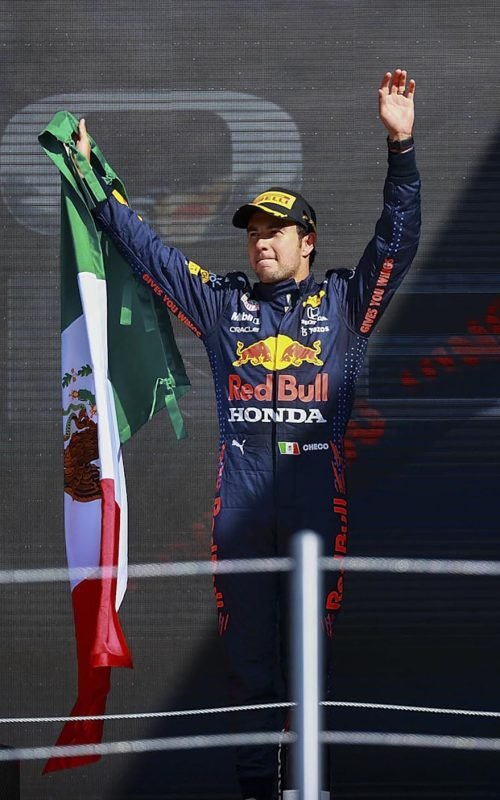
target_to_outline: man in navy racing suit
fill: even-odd
[[[318,282],[310,271],[316,240],[316,216],[310,204],[295,191],[275,186],[236,211],[232,223],[247,230],[249,262],[259,281],[251,285],[243,272],[233,272],[221,277],[204,269],[175,248],[165,246],[145,222],[109,190],[109,198],[92,212],[100,226],[112,238],[137,275],[205,344],[212,368],[220,429],[220,448],[214,504],[212,558],[218,559],[288,555],[290,536],[305,527],[321,534],[325,553],[342,559],[346,552],[348,520],[343,441],[353,403],[355,386],[370,336],[407,271],[416,253],[420,226],[419,183],[412,138],[415,83],[400,69],[384,75],[379,91],[379,115],[388,132],[388,172],[384,188],[384,207],[374,233],[355,270],[331,270]],[[218,615],[218,627],[228,652],[234,702],[247,705],[274,702],[283,698],[276,685],[277,663],[286,687],[288,659],[276,631],[287,618],[287,590],[282,574],[218,575],[214,586]],[[272,799],[276,770],[276,748],[251,746],[238,750],[237,771],[243,798]],[[322,625],[326,638],[331,638],[343,595],[343,573],[326,572],[322,602]],[[281,711],[269,710],[246,715],[251,730],[279,730],[283,724]],[[80,123],[79,148],[91,160],[84,119]]]

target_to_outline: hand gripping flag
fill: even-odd
[[[128,266],[105,235],[97,230],[87,204],[104,199],[106,194],[90,167],[77,150],[72,137],[78,130],[78,120],[68,112],[58,112],[39,136],[41,146],[60,172],[62,183],[61,224],[61,259],[62,385],[64,456],[64,510],[67,559],[70,568],[97,569],[98,578],[70,576],[78,662],[78,697],[71,716],[95,716],[104,715],[112,667],[132,667],[132,661],[117,614],[127,586],[127,500],[121,445],[161,407],[167,406],[178,439],[186,435],[176,400],[190,388],[167,314],[156,305],[155,297],[136,281]],[[102,740],[103,720],[77,720],[66,723],[56,744],[95,744]],[[92,140],[92,167],[126,200],[126,190]],[[51,758],[45,768],[46,772],[97,761],[98,755]],[[80,180],[73,160],[86,172],[85,182]],[[125,297],[128,307],[121,307]]]

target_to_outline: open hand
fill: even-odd
[[[390,72],[385,73],[378,91],[379,101],[379,113],[381,121],[387,129],[391,139],[398,139],[402,140],[411,136],[414,122],[414,96],[416,84],[412,78],[407,85],[407,70],[396,69],[393,76]]]

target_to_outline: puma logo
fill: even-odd
[[[244,454],[244,446],[246,442],[246,439],[241,442],[241,443],[234,439],[232,441],[232,446],[234,446],[240,449],[242,454],[243,456]]]

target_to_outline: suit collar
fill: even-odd
[[[306,278],[298,283],[293,279],[289,279],[271,284],[259,282],[254,283],[253,288],[253,293],[256,298],[266,301],[275,300],[288,294],[295,296],[301,296],[314,290],[317,285],[311,272]]]

